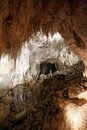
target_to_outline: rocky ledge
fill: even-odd
[[[69,100],[68,102],[73,102],[76,104],[81,105],[87,102],[84,100],[78,99],[78,93],[72,96],[71,92],[70,92],[72,87],[73,88],[72,92],[76,90],[77,91],[82,92],[83,90],[86,91],[87,89],[86,85],[83,85],[87,83],[87,79],[83,80],[83,73],[85,68],[83,63],[84,62],[80,61],[79,62],[75,64],[67,69],[59,72],[57,71],[52,74],[44,75],[40,75],[40,79],[38,81],[38,79],[31,85],[27,83],[25,84],[20,84],[16,86],[12,89],[6,90],[0,90],[1,94],[0,95],[0,112],[1,110],[4,114],[0,115],[0,127],[2,130],[6,129],[11,130],[46,130],[56,130],[54,128],[50,128],[50,126],[51,122],[53,126],[53,121],[60,112],[62,107],[65,107],[61,105],[61,103],[66,101]],[[62,130],[61,127],[57,129],[60,130]],[[5,122],[3,126],[2,122]],[[3,110],[2,108],[3,105]]]

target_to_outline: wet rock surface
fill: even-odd
[[[6,115],[5,113],[0,114],[0,127],[2,130],[6,129],[11,130],[56,130],[56,126],[58,130],[63,127],[64,129],[64,125],[65,125],[63,121],[62,110],[61,108],[67,103],[67,99],[69,104],[69,102],[73,102],[75,103],[80,102],[80,105],[84,104],[87,101],[82,101],[77,99],[77,101],[75,100],[74,95],[71,100],[70,91],[70,85],[74,90],[76,86],[79,90],[79,86],[82,86],[86,91],[85,85],[87,81],[86,79],[82,79],[83,77],[84,66],[82,61],[81,61],[67,69],[62,72],[54,72],[51,76],[50,74],[46,75],[41,79],[36,81],[32,86],[27,83],[25,84],[20,84],[16,86],[15,87],[15,88],[5,91],[3,89],[2,95],[0,95],[0,106],[3,102],[3,110],[7,111],[6,112]],[[63,122],[61,127],[60,125],[60,127],[56,124],[53,122],[57,119],[55,118],[58,118],[58,122]],[[3,121],[1,116],[3,115],[3,119],[4,119],[6,123],[2,124],[1,122]],[[9,107],[9,111],[8,113],[8,109]],[[57,115],[62,115],[60,116]],[[52,124],[52,128],[51,126]]]

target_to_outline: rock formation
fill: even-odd
[[[63,130],[79,130],[77,129],[86,130],[87,128],[87,114],[86,110],[87,106],[87,78],[83,76],[83,72],[87,73],[87,28],[87,1],[85,0],[26,0],[0,0],[0,57],[4,53],[9,54],[12,58],[16,60],[18,53],[25,42],[30,40],[30,38],[40,30],[48,36],[49,32],[53,34],[59,32],[63,37],[72,50],[81,57],[82,61],[80,60],[76,63],[70,66],[65,65],[64,69],[61,62],[60,63],[61,69],[57,70],[58,68],[57,64],[54,59],[48,60],[49,61],[40,62],[40,66],[39,70],[37,65],[38,74],[38,77],[33,78],[32,82],[24,81],[24,84],[17,84],[14,88],[8,89],[9,88],[4,89],[0,89],[0,129],[3,130]],[[26,43],[25,45],[25,51],[26,49]],[[28,53],[30,57],[30,53],[28,52]],[[12,76],[14,77],[16,73]],[[18,74],[20,75],[17,69]],[[31,48],[32,50],[32,44]]]
[[[1,47],[0,52],[2,55],[2,52],[10,53],[14,56],[16,56],[18,50],[23,42],[29,39],[29,37],[33,32],[37,32],[41,27],[43,31],[47,34],[47,32],[53,32],[51,33],[57,32],[57,31],[61,33],[64,38],[68,41],[69,45],[72,47],[73,44],[76,44],[78,47],[85,48],[87,45],[86,46],[87,41],[87,29],[86,31],[87,23],[87,4],[86,0],[79,0],[75,1],[69,0],[63,0],[59,1],[55,0],[41,0],[37,1],[33,0],[12,0],[14,1],[8,0],[2,0],[4,1],[0,1],[0,49]]]
[[[65,122],[64,117],[65,116],[67,116],[67,117],[67,121],[69,117],[67,115],[68,114],[68,110],[67,113],[65,115],[59,116],[61,113],[60,111],[64,112],[62,109],[65,105],[66,107],[65,111],[70,103],[73,103],[73,108],[74,107],[74,103],[77,104],[77,108],[80,104],[80,106],[86,103],[85,93],[83,97],[80,96],[81,100],[83,98],[84,100],[82,101],[78,99],[79,95],[78,97],[79,90],[82,92],[82,90],[86,91],[86,90],[85,86],[80,85],[83,77],[84,65],[82,61],[79,61],[79,62],[73,65],[66,69],[60,71],[56,71],[52,73],[54,74],[48,74],[43,77],[43,79],[37,79],[33,85],[31,86],[27,81],[27,84],[20,84],[11,89],[0,89],[0,109],[1,107],[1,110],[3,105],[3,110],[5,113],[0,115],[0,128],[5,129],[5,127],[9,129],[9,130],[14,128],[15,130],[18,129],[27,129],[32,130],[40,129],[45,130],[43,129],[51,130],[55,130],[55,126],[56,127],[53,122],[57,120],[57,116],[59,117],[58,122],[64,123],[66,123],[66,130],[70,130],[67,128],[69,124],[70,123]],[[59,130],[63,130],[64,128],[63,124],[59,127],[57,124],[57,129]],[[78,89],[77,96],[76,98],[74,92],[75,87],[79,88]],[[71,97],[70,92],[70,85],[72,89],[73,88],[73,97]],[[8,124],[1,124],[1,123],[4,119],[7,123]],[[50,127],[50,123],[53,125],[51,129]],[[75,98],[77,99],[73,102],[73,99]],[[76,100],[79,102],[78,104],[76,101]],[[83,89],[79,89],[80,87],[79,86]],[[62,122],[61,120],[60,118],[62,118]],[[83,119],[84,121],[84,116]]]

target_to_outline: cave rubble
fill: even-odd
[[[53,124],[54,120],[56,120],[57,119],[57,115],[60,115],[63,107],[70,103],[78,104],[78,106],[81,106],[87,102],[85,98],[83,99],[85,100],[78,99],[77,97],[70,98],[72,97],[68,97],[68,93],[64,94],[64,91],[68,90],[68,89],[72,84],[73,88],[76,88],[76,82],[79,90],[79,86],[83,80],[83,77],[84,65],[82,61],[79,61],[79,62],[67,69],[59,73],[60,72],[54,73],[46,78],[36,80],[36,83],[32,86],[31,86],[28,84],[20,84],[11,89],[10,88],[7,92],[3,92],[2,90],[2,95],[0,98],[0,102],[2,102],[4,106],[2,110],[6,110],[6,116],[3,115],[4,120],[7,120],[8,123],[3,125],[0,125],[4,130],[4,126],[5,127],[9,129],[19,129],[24,128],[22,129],[28,128],[29,130],[34,129],[41,129],[54,130],[56,126],[54,125]],[[6,105],[8,105],[9,109],[9,113],[7,112]],[[63,124],[61,127],[57,126],[58,128],[56,129],[60,129],[62,130],[62,126],[64,128]],[[52,128],[50,128],[50,123],[52,123]],[[77,69],[77,65],[78,67],[78,71],[76,71]],[[58,119],[59,122],[60,122],[61,119]],[[62,94],[59,94],[59,90],[60,92]],[[22,124],[19,123],[22,121]],[[2,121],[1,119],[0,123]],[[64,123],[63,120],[62,123]],[[73,70],[73,75],[72,73]],[[84,89],[85,91],[85,86]],[[59,118],[60,118],[60,116],[58,117]],[[76,76],[77,74],[77,78]],[[45,116],[44,114],[45,112]],[[17,126],[16,124],[17,122]],[[15,124],[15,128],[14,126]]]

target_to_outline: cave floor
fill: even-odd
[[[87,103],[87,99],[78,99],[72,90],[73,96],[70,93],[68,88],[66,88],[63,90],[58,90],[54,89],[51,91],[49,91],[49,89],[44,88],[44,90],[41,94],[39,98],[39,100],[37,95],[33,95],[35,96],[35,100],[32,95],[32,89],[31,91],[29,87],[27,88],[26,86],[25,90],[26,94],[27,92],[31,93],[28,95],[30,96],[26,95],[26,99],[22,100],[18,99],[18,101],[15,99],[12,100],[9,105],[8,105],[7,101],[3,101],[3,99],[0,104],[0,110],[2,114],[2,116],[0,113],[0,122],[1,122],[0,126],[0,130],[63,130],[66,126],[63,115],[63,111],[64,107],[68,104],[73,103],[79,106],[81,106],[86,103]],[[81,82],[82,83],[74,84],[74,87],[83,89],[79,92],[83,91],[87,91],[87,78],[83,77],[83,78]],[[72,89],[73,84],[70,86]],[[14,90],[16,91],[15,88]],[[87,98],[87,95],[86,96]],[[5,97],[4,98],[5,100]]]

